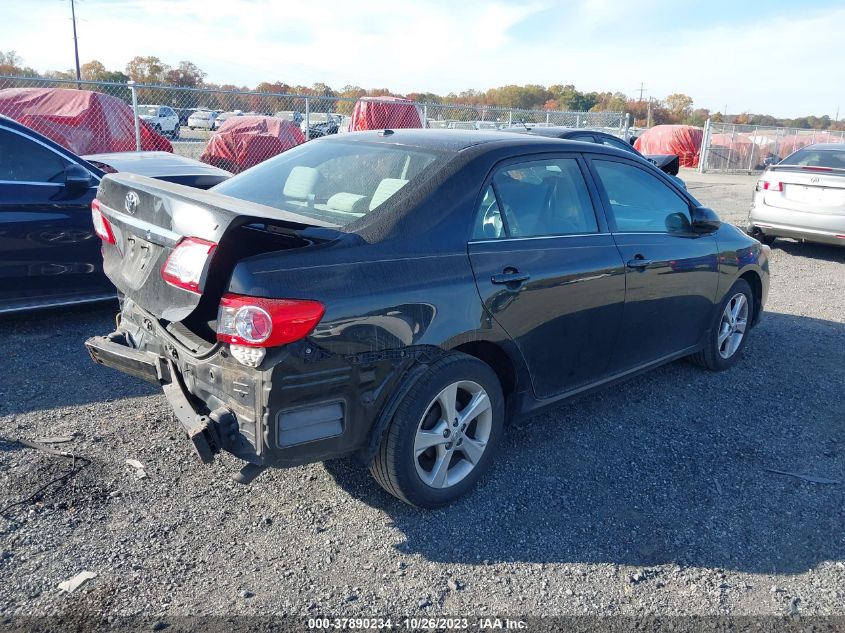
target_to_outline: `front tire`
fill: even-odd
[[[715,322],[711,328],[705,348],[689,357],[692,362],[714,371],[723,371],[733,366],[738,361],[747,342],[749,329],[754,317],[754,306],[753,295],[750,285],[743,279],[738,279],[726,294],[718,310]]]
[[[504,416],[504,400],[498,378],[490,367],[476,358],[460,353],[452,353],[432,364],[416,380],[395,411],[370,468],[371,474],[386,491],[409,504],[423,508],[434,508],[449,504],[468,492],[489,469],[503,430]]]

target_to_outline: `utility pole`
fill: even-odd
[[[79,83],[81,79],[77,35],[75,11],[75,0],[70,0],[72,15],[75,61],[75,66],[77,85],[77,89],[81,89],[81,84]]]
[[[650,97],[649,99],[647,113],[647,120],[646,127],[650,129],[652,122],[652,98]]]
[[[644,88],[644,84],[642,81],[641,84],[639,88],[639,94],[640,92],[639,100],[640,104],[643,100],[643,93],[647,90]]]

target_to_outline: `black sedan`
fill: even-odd
[[[105,271],[120,291],[122,311],[116,331],[86,341],[94,361],[161,385],[178,419],[203,461],[224,449],[248,462],[238,477],[246,482],[267,466],[284,467],[355,454],[388,492],[414,505],[435,508],[467,492],[489,467],[505,425],[542,407],[686,356],[710,370],[724,370],[736,363],[764,307],[769,284],[767,248],[727,223],[643,159],[611,147],[501,132],[433,130],[384,130],[325,137],[290,150],[231,179],[207,193],[131,175],[106,176],[94,204],[95,225],[102,239]]]
[[[506,131],[571,140],[603,144],[644,158],[664,172],[675,177],[679,172],[680,164],[678,155],[643,155],[629,143],[618,137],[601,131],[579,128],[571,128],[559,126],[537,127],[525,126],[510,127]],[[679,184],[684,182],[678,179]]]
[[[0,116],[0,313],[52,306],[82,303],[115,298],[114,287],[103,274],[100,244],[92,227],[90,205],[103,174],[128,171],[201,188],[208,188],[228,178],[232,174],[199,162],[164,152],[149,152],[104,154],[81,158],[42,135],[8,118]]]

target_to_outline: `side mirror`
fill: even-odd
[[[65,169],[65,186],[69,191],[79,192],[89,188],[94,184],[94,180],[90,172],[79,164],[71,163]]]
[[[712,209],[705,207],[694,207],[691,214],[692,220],[692,228],[695,233],[702,234],[707,234],[716,232],[721,227],[721,222],[717,214]]]

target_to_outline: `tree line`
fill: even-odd
[[[306,95],[318,98],[310,100],[309,106],[313,112],[351,113],[355,100],[364,96],[402,96],[415,101],[436,104],[463,105],[474,108],[492,107],[529,110],[606,111],[631,113],[633,125],[641,127],[659,124],[685,124],[701,126],[709,118],[716,122],[814,129],[845,130],[845,120],[833,120],[829,115],[786,118],[746,112],[731,114],[695,107],[691,96],[680,93],[671,94],[663,99],[634,99],[621,92],[582,92],[571,84],[554,84],[547,86],[536,84],[502,86],[482,91],[472,89],[444,95],[428,92],[415,92],[399,95],[386,88],[365,88],[355,85],[346,85],[338,91],[323,83],[316,83],[310,86],[264,81],[253,87],[214,83],[206,80],[208,74],[191,61],[181,61],[172,67],[155,56],[136,56],[128,62],[123,70],[109,70],[99,61],[93,60],[81,65],[80,73],[83,80],[123,83],[132,80],[138,83],[215,90],[219,93],[188,92],[181,94],[178,103],[168,104],[180,107],[201,107],[273,112],[305,109],[303,100],[272,96],[227,94],[225,92],[247,92]],[[14,51],[0,52],[0,75],[27,76],[69,80],[77,78],[73,70],[39,72],[24,65],[21,57]],[[151,95],[139,94],[139,100],[155,99],[151,90]],[[344,98],[350,101],[335,102],[335,98]]]

